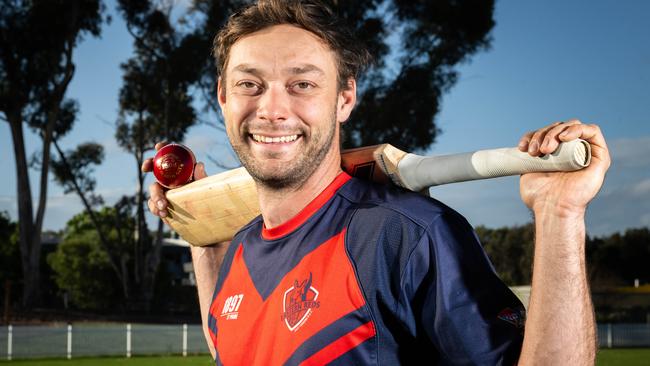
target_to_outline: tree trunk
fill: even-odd
[[[32,251],[40,249],[40,235],[33,235],[34,231],[32,200],[31,190],[28,173],[24,141],[22,115],[18,112],[6,113],[11,129],[15,156],[17,183],[19,238],[23,277],[23,297],[22,302],[24,307],[29,309],[37,305],[40,298],[40,268],[37,264],[36,268],[32,266]],[[33,241],[36,236],[38,243],[36,246]]]
[[[152,246],[145,256],[145,264],[143,278],[142,294],[145,305],[145,310],[149,313],[155,292],[155,286],[157,274],[161,259],[163,239],[163,232],[164,226],[163,221],[159,218],[158,223],[156,238]]]
[[[47,201],[47,195],[50,155],[50,152],[53,130],[59,112],[58,103],[48,112],[48,117],[45,131],[42,131],[42,139],[43,145],[42,152],[40,181],[39,198],[35,221],[31,233],[32,236],[31,243],[32,244],[29,257],[29,268],[31,269],[30,280],[36,290],[33,294],[33,302],[35,306],[41,304],[40,281],[41,236],[41,235]]]

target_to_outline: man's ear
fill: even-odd
[[[218,103],[223,110],[223,106],[226,102],[226,91],[222,81],[223,81],[221,76],[218,77],[217,86],[217,95]]]
[[[337,122],[343,123],[348,119],[355,105],[356,101],[356,80],[353,78],[349,78],[347,82],[347,86],[344,90],[339,91],[337,101]]]

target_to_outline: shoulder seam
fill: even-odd
[[[425,221],[414,217],[392,205],[388,205],[381,201],[372,199],[364,201],[354,200],[349,197],[344,193],[340,193],[340,196],[355,205],[354,210],[358,210],[359,206],[366,204],[373,205],[392,211],[401,216],[406,218],[423,229],[427,231],[431,224],[435,219],[430,222]],[[436,218],[441,215],[441,213],[437,213]]]
[[[404,273],[409,265],[417,248],[421,245],[425,236],[431,232],[431,227],[434,223],[438,221],[442,215],[442,213],[438,213],[429,223],[424,229],[422,235],[418,239],[417,243],[411,250],[409,254],[403,269],[400,272],[400,289],[403,287]],[[395,312],[397,315],[400,305],[400,301],[402,296],[402,292],[400,291],[396,299]]]

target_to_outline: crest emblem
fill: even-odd
[[[283,299],[283,310],[282,319],[290,331],[294,332],[305,323],[312,314],[315,309],[319,308],[320,304],[317,300],[319,293],[312,285],[312,274],[310,271],[309,278],[302,281],[294,280],[294,285],[285,291]]]

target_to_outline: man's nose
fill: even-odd
[[[289,112],[290,97],[285,87],[282,85],[275,84],[277,85],[270,85],[260,98],[256,116],[260,119],[272,122],[287,120]]]

